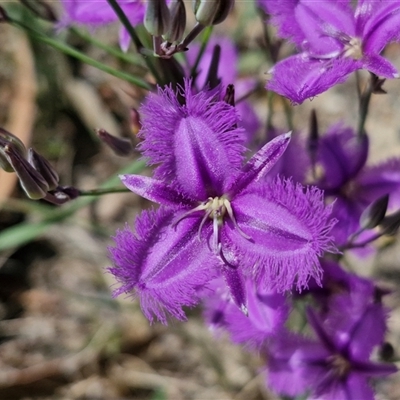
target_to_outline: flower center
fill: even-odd
[[[341,378],[345,376],[349,373],[351,369],[351,365],[349,361],[341,355],[340,354],[336,354],[329,357],[328,361],[333,370],[334,374],[339,378]]]
[[[344,54],[343,52],[344,57],[347,57],[352,58],[355,60],[359,60],[363,57],[362,48],[362,43],[360,38],[352,37],[347,41],[347,42],[344,47]]]
[[[229,218],[242,236],[247,239],[251,238],[243,232],[238,225],[230,201],[226,195],[219,197],[210,197],[205,201],[201,203],[196,207],[180,216],[175,222],[175,225],[185,218],[194,213],[200,211],[204,211],[204,215],[200,223],[198,231],[199,241],[202,229],[209,218],[213,221],[213,235],[212,246],[215,253],[217,254],[221,252],[221,247],[219,237],[219,231],[223,224],[225,215],[227,214]]]

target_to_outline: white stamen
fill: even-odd
[[[223,224],[225,214],[227,213],[234,226],[242,237],[251,241],[251,237],[245,234],[239,227],[229,200],[225,196],[220,197],[209,197],[207,200],[191,210],[186,212],[175,220],[173,224],[175,226],[181,221],[193,213],[201,211],[205,211],[200,223],[198,230],[198,239],[201,240],[201,232],[208,218],[212,218],[213,222],[213,231],[212,246],[215,254],[219,254],[221,251],[221,245],[219,242],[219,232],[220,228]]]

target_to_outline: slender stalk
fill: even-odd
[[[9,19],[11,23],[25,30],[28,35],[37,40],[47,44],[63,53],[74,57],[87,64],[95,67],[114,76],[124,80],[144,89],[148,90],[152,90],[152,85],[144,80],[129,74],[123,72],[108,66],[84,54],[70,46],[56,40],[48,37],[17,20]]]
[[[344,247],[340,249],[341,251],[344,250],[352,249],[365,247],[368,244],[378,239],[384,235],[384,233],[381,232],[377,233],[373,236],[361,242],[355,242],[357,243],[351,242],[343,246]]]
[[[27,221],[13,226],[0,232],[0,251],[27,243],[45,232],[49,227],[55,223],[60,222],[73,215],[75,212],[96,200],[97,196],[88,196],[79,198],[64,205],[50,210],[38,221]],[[110,178],[100,186],[100,189],[106,189],[114,188],[119,182],[118,174],[137,174],[144,170],[146,164],[144,160],[138,160],[124,168]]]
[[[79,196],[98,196],[106,194],[131,192],[130,191],[130,190],[125,187],[113,187],[115,188],[99,189],[95,189],[84,191],[80,191]]]
[[[285,117],[286,117],[286,121],[288,125],[288,129],[292,131],[294,130],[293,117],[292,109],[291,108],[288,103],[284,97],[280,96],[284,109]]]
[[[359,94],[359,115],[357,133],[359,137],[363,136],[365,133],[365,126],[366,120],[368,113],[370,102],[374,87],[373,86],[373,81],[374,77],[371,75],[370,79],[363,93]],[[360,93],[360,89],[358,92]]]
[[[119,5],[116,0],[107,0],[107,1],[114,11],[125,28],[128,32],[137,49],[138,53],[140,53],[144,47],[141,41],[132,25],[122,9]]]
[[[199,23],[196,23],[196,25],[194,27],[179,45],[178,47],[178,51],[185,51],[186,47],[204,30],[205,26]]]
[[[143,50],[146,50],[132,25],[122,9],[119,5],[116,0],[106,0],[112,8],[127,31],[135,45],[137,49],[138,53],[143,55]],[[144,55],[144,59],[149,69],[154,77],[158,83],[162,83],[162,79],[154,65],[151,59],[145,56]]]

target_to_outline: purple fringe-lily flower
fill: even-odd
[[[268,355],[268,376],[269,386],[278,393],[293,396],[301,395],[311,390],[311,399],[332,400],[344,400],[353,399],[374,400],[373,390],[369,384],[371,378],[385,376],[395,372],[397,368],[393,365],[374,362],[370,361],[371,352],[375,346],[382,343],[384,331],[374,329],[374,321],[385,319],[381,306],[372,304],[362,310],[354,310],[352,301],[348,299],[341,304],[336,310],[331,310],[331,317],[323,322],[314,312],[308,309],[308,321],[316,335],[315,340],[304,337],[300,335],[287,332],[274,337],[269,344]],[[343,319],[343,315],[352,315],[352,319]]]
[[[153,264],[149,259],[156,246],[160,254],[156,257],[170,261],[162,267],[164,279],[173,282],[175,275],[184,276],[194,254],[198,253],[207,257],[201,262],[212,270],[219,263],[218,274],[223,276],[235,303],[245,312],[246,306],[245,276],[253,276],[261,290],[275,290],[282,292],[290,289],[295,285],[300,290],[306,286],[310,277],[320,280],[319,258],[325,251],[334,250],[329,233],[335,222],[331,217],[331,206],[325,207],[322,192],[316,188],[305,188],[288,180],[278,179],[270,183],[263,176],[272,168],[289,144],[290,134],[281,135],[265,145],[243,165],[242,130],[237,128],[235,108],[215,98],[215,90],[192,95],[188,81],[186,87],[177,94],[168,88],[156,95],[150,95],[143,108],[141,148],[151,164],[157,164],[154,172],[155,178],[136,175],[126,175],[121,177],[123,183],[132,191],[164,207],[154,213],[156,240],[143,245],[139,255],[141,262],[134,265],[136,278],[129,284],[129,276],[123,273],[128,269],[121,262],[136,244],[130,243],[134,236],[129,241],[117,240],[117,246],[110,251],[116,268],[111,270],[124,284],[123,292],[140,290],[139,281],[142,286],[153,285],[152,280],[158,277],[161,264]],[[207,279],[193,282],[187,281],[187,293],[207,285]],[[159,288],[160,292],[152,294],[169,311],[169,299],[162,300],[168,293]],[[183,250],[190,252],[186,261],[172,255]],[[186,300],[180,304],[186,306],[190,295],[183,295],[185,288],[183,281],[179,292]],[[172,308],[171,313],[179,318],[184,316]],[[160,216],[166,209],[170,213],[168,219]],[[143,267],[151,271],[143,275]]]
[[[106,0],[61,0],[65,13],[61,19],[59,26],[61,28],[73,24],[82,24],[91,27],[96,27],[116,22],[119,20],[113,9]],[[132,25],[135,26],[143,23],[145,8],[145,3],[140,0],[119,0],[117,1]],[[120,45],[122,50],[127,51],[130,43],[130,37],[125,28],[121,28],[120,33]]]
[[[283,60],[272,68],[272,80],[267,84],[267,88],[287,97],[295,103],[302,103],[305,99],[316,96],[336,84],[344,81],[351,72],[360,69],[365,69],[380,77],[389,78],[395,78],[399,76],[395,67],[379,54],[388,43],[400,40],[399,28],[400,22],[400,1],[388,1],[360,0],[354,10],[350,1],[338,1],[324,0],[320,1],[306,0],[286,0],[282,1],[268,0],[260,1],[261,6],[271,15],[272,23],[278,27],[278,32],[282,37],[291,39],[302,52]]]
[[[333,214],[339,220],[333,230],[337,244],[344,244],[351,234],[355,233],[360,227],[360,217],[363,211],[374,201],[387,194],[390,196],[389,208],[396,208],[400,206],[400,159],[391,159],[375,166],[366,166],[369,146],[367,134],[359,138],[352,129],[338,125],[334,125],[319,139],[317,157],[322,169],[321,177],[317,180],[316,185],[323,190],[327,198],[336,199]]]

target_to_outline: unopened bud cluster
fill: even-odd
[[[21,186],[25,192],[30,198],[35,200],[44,198],[49,201],[59,204],[60,202],[57,195],[59,191],[65,192],[64,188],[58,187],[59,178],[57,173],[46,159],[31,148],[27,149],[19,138],[1,127],[0,130],[0,167],[8,172],[15,172],[20,182]],[[62,202],[72,199],[68,194]]]
[[[235,0],[217,0],[213,1],[199,0],[195,0],[193,4],[193,8],[197,24],[187,36],[182,41],[186,25],[186,12],[183,0],[172,0],[168,8],[165,0],[149,0],[148,3],[144,20],[144,25],[149,33],[154,37],[154,51],[156,55],[165,58],[171,57],[174,53],[186,50],[186,46],[207,26],[219,24],[225,20],[233,6]]]

